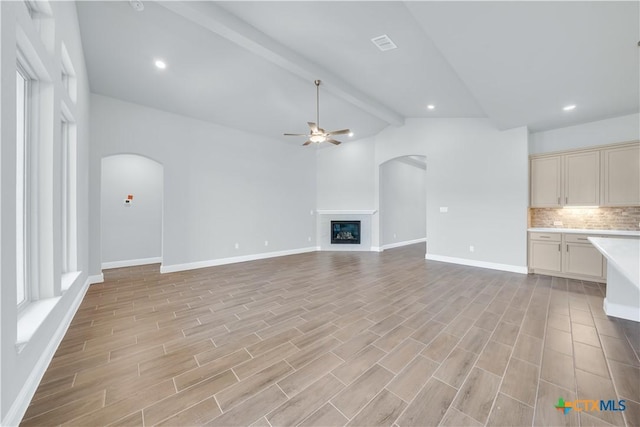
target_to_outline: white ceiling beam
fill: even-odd
[[[338,76],[320,65],[313,62],[277,42],[273,39],[212,2],[192,2],[164,1],[157,3],[177,14],[262,57],[288,71],[306,80],[314,81],[320,77],[326,90],[372,115],[390,124],[398,126],[404,124],[404,117],[395,111],[377,101],[350,85]]]

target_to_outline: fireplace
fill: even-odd
[[[331,244],[360,244],[361,240],[360,234],[361,225],[361,221],[331,221]]]

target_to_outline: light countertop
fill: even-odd
[[[623,239],[592,237],[587,238],[593,245],[597,249],[607,258],[608,262],[612,264],[628,279],[636,286],[640,288],[640,240],[632,239]]]
[[[616,236],[631,236],[640,237],[640,231],[624,230],[608,230],[586,229],[579,229],[557,228],[528,228],[528,231],[533,232],[545,232],[562,233],[585,234],[594,234]]]

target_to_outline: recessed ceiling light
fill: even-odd
[[[167,66],[165,62],[161,60],[155,60],[154,65],[159,69],[166,69]]]
[[[348,135],[349,137],[353,137],[354,135],[354,133],[353,132],[349,132]]]
[[[574,104],[570,104],[572,105],[568,105],[564,107],[563,108],[564,111],[570,111],[575,109],[576,107],[576,105]]]
[[[432,110],[436,109],[435,108],[435,105],[431,104],[429,104],[428,106],[427,104],[427,109]]]

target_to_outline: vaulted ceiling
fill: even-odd
[[[308,121],[315,121],[315,79],[321,79],[320,120],[324,129],[352,128],[356,138],[372,135],[390,125],[401,125],[407,117],[486,117],[502,130],[526,125],[534,132],[639,112],[639,2],[500,2],[370,1],[144,2],[144,10],[138,13],[126,2],[77,2],[91,91],[104,95],[280,139],[296,144],[304,140],[282,136],[283,132],[305,133]],[[381,52],[370,40],[386,33],[398,48]],[[154,66],[155,59],[163,59],[168,67],[161,71]],[[573,111],[562,111],[569,103],[577,105]]]

